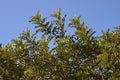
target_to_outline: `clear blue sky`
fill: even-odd
[[[18,37],[20,33],[28,27],[30,28],[32,27],[31,23],[27,22],[29,21],[29,17],[33,15],[36,11],[40,10],[41,14],[45,17],[52,13],[53,11],[59,9],[57,8],[61,8],[63,14],[67,14],[68,15],[67,18],[72,17],[76,15],[81,15],[82,17],[82,21],[85,21],[88,26],[94,30],[98,32],[96,33],[99,34],[101,33],[101,30],[105,30],[108,28],[113,29],[114,26],[116,26],[120,25],[120,0],[1,0],[0,3],[0,43],[6,44],[7,43],[12,39],[14,39]]]

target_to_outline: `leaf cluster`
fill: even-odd
[[[119,80],[120,78],[120,32],[119,27],[115,27],[115,30],[111,31],[109,29],[106,31],[102,31],[102,35],[100,36],[94,36],[95,31],[91,30],[93,29],[88,29],[88,28],[84,22],[80,22],[81,17],[80,16],[76,16],[70,19],[70,21],[66,27],[66,15],[62,16],[61,11],[61,9],[60,9],[51,14],[51,17],[53,17],[53,20],[49,21],[48,22],[47,17],[43,19],[38,11],[34,16],[31,16],[30,22],[34,24],[35,24],[35,29],[36,31],[33,35],[27,27],[26,31],[23,31],[17,39],[11,41],[6,45],[0,47],[0,80]],[[74,28],[75,30],[73,34],[68,34],[66,28]],[[50,47],[55,45],[55,47],[51,49],[50,48]],[[41,38],[37,37],[37,35],[41,35]],[[52,45],[49,44],[52,43]]]

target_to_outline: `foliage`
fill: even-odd
[[[95,32],[88,28],[84,22],[80,22],[81,17],[80,16],[76,16],[70,19],[70,21],[66,27],[66,15],[63,15],[63,18],[61,13],[61,9],[57,10],[50,16],[54,18],[50,21],[47,20],[47,18],[42,18],[39,12],[38,12],[33,16],[31,16],[30,22],[34,24],[35,24],[35,27],[36,31],[33,35],[27,27],[27,30],[22,32],[18,38],[8,43],[7,45],[1,46],[0,51],[0,80],[119,80],[120,78],[120,31],[119,27],[115,27],[115,30],[111,31],[109,29],[106,31],[102,31],[102,35],[100,36],[94,36]],[[74,28],[75,30],[73,34],[68,33],[66,29]],[[52,46],[55,45],[55,47],[51,49],[50,47]],[[41,37],[36,37],[41,34]],[[49,44],[52,43],[52,45]]]

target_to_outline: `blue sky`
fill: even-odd
[[[61,8],[63,14],[67,14],[67,18],[71,18],[76,15],[81,15],[82,17],[82,19],[81,20],[85,22],[88,27],[93,29],[93,30],[97,31],[97,34],[101,34],[101,30],[105,30],[108,28],[113,29],[114,26],[116,26],[120,25],[120,10],[119,3],[120,5],[120,0],[1,0],[0,3],[0,43],[6,44],[7,43],[12,39],[14,39],[18,37],[20,33],[28,27],[28,28],[32,29],[33,25],[32,24],[27,21],[29,21],[29,17],[35,14],[35,12],[39,10],[42,15],[42,16],[46,17],[50,15],[51,13],[59,8]]]

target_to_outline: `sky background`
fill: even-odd
[[[101,34],[101,30],[105,30],[109,28],[112,30],[113,30],[113,27],[116,26],[120,25],[120,0],[1,0],[0,3],[0,43],[5,44],[7,44],[10,40],[15,39],[19,36],[20,33],[28,27],[29,28],[32,30],[33,29],[33,25],[32,24],[28,22],[30,18],[29,17],[33,15],[39,10],[43,17],[49,17],[50,14],[54,12],[52,11],[58,10],[60,7],[62,10],[62,14],[67,14],[67,18],[71,18],[76,15],[78,15],[82,16],[81,20],[85,22],[88,27],[93,29],[93,30],[97,32],[95,33],[99,35]]]

